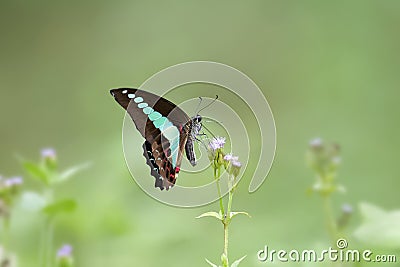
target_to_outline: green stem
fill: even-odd
[[[233,197],[233,187],[231,187],[229,192],[228,201],[227,213],[223,221],[224,229],[224,254],[226,258],[226,266],[229,266],[228,254],[229,234],[229,227],[231,220],[231,216]]]
[[[224,252],[223,252],[226,258],[226,261],[224,265],[227,267],[229,266],[228,253],[228,244],[229,240],[228,237],[229,231],[228,233],[229,222],[223,222],[224,228]]]
[[[53,218],[49,216],[48,215],[45,219],[44,227],[43,232],[43,239],[41,251],[42,252],[41,261],[41,266],[44,267],[52,267],[53,265],[53,233],[54,229],[53,224]],[[54,193],[52,189],[53,188],[49,188],[45,191],[45,195],[46,195],[49,202],[50,203],[52,203],[54,197]]]
[[[4,218],[3,225],[3,248],[6,253],[9,247],[10,233],[10,215],[6,215]]]
[[[2,258],[1,260],[0,258],[0,265],[3,266],[8,266],[10,260],[9,257],[10,256],[9,251],[10,233],[10,214],[6,214],[4,218],[3,225],[3,246],[4,254]]]
[[[326,226],[331,239],[332,244],[335,245],[338,238],[338,232],[336,223],[332,210],[331,204],[331,200],[330,195],[324,195],[323,198],[324,210],[325,214]]]
[[[48,217],[44,225],[43,234],[42,254],[41,259],[41,266],[46,267],[52,266],[52,252],[53,230],[53,223],[52,218]]]
[[[219,184],[220,180],[220,169],[218,169],[218,174],[216,170],[214,173],[214,177],[216,181],[217,187],[219,198],[220,209],[223,216],[225,214],[225,210],[224,208],[222,195],[221,191],[220,182]]]
[[[232,206],[233,197],[233,193],[232,188],[230,192],[229,190],[228,206],[228,210],[227,213],[229,217],[229,221],[230,219],[230,215],[232,208],[231,210]]]
[[[329,194],[323,196],[324,210],[327,229],[330,236],[332,246],[335,247],[336,245],[337,240],[340,238],[338,229],[336,221],[332,210],[331,199]],[[344,265],[340,262],[334,262],[333,261],[332,266],[340,267]]]

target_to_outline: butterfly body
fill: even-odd
[[[194,151],[194,143],[201,130],[201,115],[191,118],[182,110],[170,101],[149,92],[138,89],[126,88],[120,88],[118,89],[112,89],[110,92],[118,103],[126,110],[132,119],[137,129],[145,139],[143,146],[143,154],[146,159],[146,163],[151,167],[151,175],[155,177],[155,186],[163,190],[164,188],[168,189],[174,185],[179,172],[184,150],[188,159],[193,166],[197,163]]]

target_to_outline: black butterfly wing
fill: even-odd
[[[183,111],[170,101],[151,93],[139,89],[123,88],[113,89],[110,92],[116,100],[128,113],[134,122],[136,127],[141,134],[146,139],[143,145],[144,155],[147,163],[151,169],[151,175],[155,177],[155,186],[163,190],[164,188],[168,189],[174,185],[179,172],[184,149],[190,130],[192,121]],[[156,120],[149,119],[155,114],[159,116],[163,116],[170,127],[166,128],[159,125]],[[172,133],[174,134],[174,139],[169,139]],[[161,122],[164,119],[160,118]]]

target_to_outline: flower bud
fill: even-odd
[[[336,144],[325,144],[319,137],[310,141],[309,146],[309,150],[307,156],[308,163],[313,170],[317,172],[317,173],[322,179],[326,179],[335,175],[337,169],[341,161],[339,154],[340,150],[339,146]]]
[[[57,252],[57,267],[72,267],[73,265],[73,258],[72,253],[73,249],[71,245],[65,244],[67,245],[63,245]]]
[[[46,149],[42,149],[41,152],[42,159],[45,165],[48,169],[52,171],[56,169],[57,167],[57,156],[56,151],[52,148],[44,148]]]

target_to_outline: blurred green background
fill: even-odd
[[[196,216],[217,206],[188,209],[175,208],[161,204],[144,194],[131,178],[125,164],[121,141],[121,128],[124,114],[109,94],[108,89],[123,86],[138,86],[150,76],[168,66],[192,60],[208,60],[228,64],[248,74],[263,91],[274,113],[277,130],[277,148],[275,161],[267,180],[257,192],[251,195],[246,192],[249,181],[245,181],[235,199],[234,209],[249,211],[253,219],[240,218],[232,223],[230,252],[233,259],[249,254],[242,266],[259,266],[255,253],[267,244],[276,249],[309,248],[327,239],[319,196],[306,196],[306,191],[314,181],[314,174],[305,165],[304,154],[310,139],[318,136],[341,144],[343,161],[338,180],[347,187],[347,194],[335,196],[335,212],[339,212],[341,204],[346,202],[356,206],[359,201],[367,201],[389,209],[399,208],[400,201],[398,171],[399,136],[400,32],[399,1],[175,1],[164,2],[110,1],[4,1],[0,2],[1,37],[0,48],[0,123],[0,173],[5,176],[21,174],[28,180],[15,155],[37,159],[41,148],[51,146],[57,150],[62,168],[84,162],[92,162],[92,166],[58,189],[57,196],[74,196],[80,204],[74,213],[61,216],[56,221],[55,246],[70,242],[74,247],[76,266],[206,266],[205,257],[217,263],[222,249],[222,226],[211,219],[195,220]],[[42,221],[38,215],[17,209],[12,219],[12,249],[18,253],[20,266],[37,266]],[[26,181],[25,188],[35,188],[36,183]],[[359,223],[357,212],[350,228]]]

